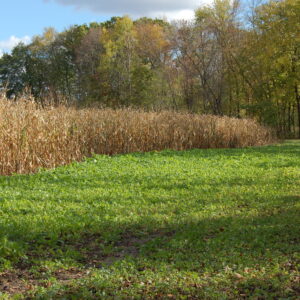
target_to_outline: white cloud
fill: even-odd
[[[179,10],[179,11],[161,12],[150,13],[150,17],[157,18],[166,19],[170,21],[173,20],[192,20],[194,17],[194,10]]]
[[[46,2],[52,1],[67,6],[71,6],[78,10],[88,10],[99,15],[121,15],[128,14],[134,17],[146,16],[157,17],[165,16],[169,19],[173,19],[177,18],[182,19],[192,19],[194,10],[198,7],[204,4],[211,4],[214,0],[43,0]]]
[[[32,39],[28,36],[25,36],[21,38],[17,37],[13,35],[9,38],[10,39],[0,41],[0,57],[2,56],[4,52],[9,52],[17,45],[21,42],[25,43],[23,44],[28,44],[31,40]]]

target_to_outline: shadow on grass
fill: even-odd
[[[23,235],[17,238],[12,234],[20,229],[11,224],[9,242],[16,243],[21,247],[20,256],[13,257],[14,252],[7,252],[7,259],[11,259],[16,269],[26,272],[36,266],[41,267],[46,262],[72,262],[88,269],[105,269],[115,266],[122,272],[122,268],[119,264],[123,261],[134,263],[135,272],[143,272],[151,269],[154,273],[162,267],[185,272],[196,272],[197,276],[216,276],[220,273],[229,278],[233,277],[247,269],[254,273],[256,277],[240,280],[231,287],[242,293],[260,291],[260,296],[265,293],[282,291],[281,280],[293,280],[286,278],[293,275],[283,275],[299,271],[299,265],[300,239],[300,208],[295,205],[300,200],[299,195],[282,197],[282,202],[278,205],[262,211],[258,214],[252,213],[251,215],[215,216],[195,219],[183,218],[175,218],[163,224],[157,222],[156,218],[151,215],[142,217],[131,222],[122,223],[110,220],[103,223],[97,228],[97,221],[94,226],[73,228],[74,220],[72,215],[65,214],[64,225],[59,233],[53,235],[51,228],[41,233],[30,232],[23,228]],[[293,283],[289,286],[291,295],[297,294],[299,290],[297,283]],[[79,224],[84,221],[85,216],[78,216],[75,222]],[[0,232],[5,232],[5,227],[0,226]],[[263,270],[267,270],[266,274],[262,275]]]
[[[244,154],[251,155],[263,154],[274,155],[283,154],[300,156],[300,140],[291,140],[281,144],[269,145],[256,147],[234,148],[200,149],[193,149],[182,151],[165,150],[160,152],[137,153],[129,154],[124,155],[130,155],[136,157],[144,157],[148,155],[154,155],[154,156],[158,154],[164,156],[172,157],[181,156],[197,156],[207,158],[213,158],[224,155],[229,156],[239,156]],[[119,154],[115,156],[120,156]]]
[[[122,259],[128,255],[134,258],[152,261],[153,265],[158,263],[169,264],[177,268],[200,272],[206,267],[215,271],[224,268],[224,264],[234,265],[243,264],[249,267],[259,264],[267,266],[271,261],[275,263],[282,259],[300,251],[300,209],[295,206],[287,208],[281,205],[263,212],[259,215],[203,218],[197,221],[176,220],[164,225],[155,225],[156,219],[151,216],[145,216],[135,222],[129,223],[106,222],[100,229],[95,226],[91,228],[61,228],[61,232],[55,236],[51,231],[39,233],[29,232],[21,237],[15,240],[13,235],[14,229],[10,230],[9,241],[24,247],[20,253],[26,253],[27,259],[16,258],[15,262],[21,263],[26,261],[30,264],[37,259],[55,260],[66,259],[77,261],[89,266],[99,267],[109,261],[113,262]],[[295,195],[282,200],[294,203],[299,201],[299,196]],[[73,224],[72,216],[66,217],[65,224]],[[108,236],[105,228],[110,231],[111,237]],[[1,231],[6,229],[1,226]]]

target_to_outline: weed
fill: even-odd
[[[300,147],[299,140],[278,145],[237,149],[218,149],[152,152],[110,156],[96,155],[83,161],[55,169],[42,171],[33,175],[16,175],[8,177],[0,176],[0,228],[1,252],[0,291],[7,296],[31,299],[298,299],[300,278],[300,201]]]

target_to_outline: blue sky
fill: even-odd
[[[83,11],[74,9],[74,7],[66,6],[53,2],[46,2],[43,0],[11,0],[9,1],[1,1],[1,10],[2,12],[0,20],[0,48],[3,51],[7,51],[16,42],[20,39],[27,41],[33,36],[42,33],[45,27],[54,27],[59,31],[61,31],[73,24],[77,24],[88,23],[94,21],[102,21],[109,18],[109,16],[95,14],[87,10]]]
[[[109,19],[111,16],[128,14],[134,17],[144,16],[157,17],[167,17],[168,19],[181,18],[191,18],[193,14],[194,9],[202,3],[211,1],[213,0],[1,0],[0,37],[0,57],[3,52],[8,52],[20,41],[29,42],[32,36],[42,33],[45,27],[54,27],[56,30],[61,31],[74,24],[90,23],[95,21],[100,22]]]
[[[13,35],[20,37],[22,36],[38,34],[46,27],[53,26],[60,30],[62,30],[69,25],[88,22],[95,20],[104,20],[106,16],[99,16],[88,11],[76,11],[73,7],[60,5],[52,1],[46,2],[42,0],[12,0],[8,1],[4,0],[1,3],[0,34],[0,40],[6,39]]]

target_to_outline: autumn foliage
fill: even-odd
[[[216,0],[210,5],[203,5],[196,10],[193,21],[176,20],[172,22],[144,17],[134,20],[127,16],[113,17],[106,22],[75,25],[59,33],[53,28],[46,28],[42,34],[34,37],[29,45],[17,45],[10,54],[4,54],[0,60],[0,89],[6,89],[8,98],[20,98],[27,88],[38,103],[46,98],[50,97],[59,102],[62,97],[70,101],[76,101],[82,105],[93,103],[115,108],[124,107],[134,107],[144,109],[162,109],[240,118],[253,118],[266,125],[274,128],[280,137],[300,137],[300,21],[300,2],[294,0],[274,1],[258,1]]]

